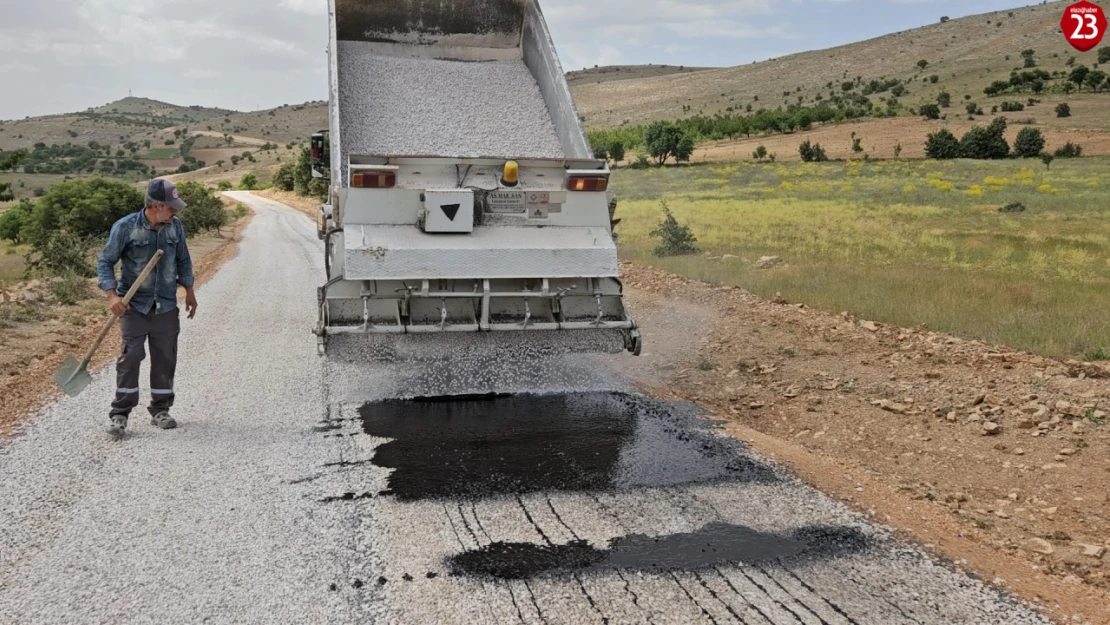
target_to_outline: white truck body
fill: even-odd
[[[316,331],[323,354],[330,336],[524,332],[557,346],[565,335],[573,351],[641,351],[637,324],[624,306],[613,233],[608,162],[593,158],[537,0],[329,0],[330,165],[330,200],[322,209],[321,232],[326,241],[328,281],[319,291],[320,317]],[[506,76],[504,90],[477,77]],[[586,332],[600,340],[582,340]]]

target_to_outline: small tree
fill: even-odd
[[[951,95],[946,91],[942,91],[937,97],[937,104],[941,107],[947,108],[951,106]]]
[[[257,176],[252,172],[248,172],[243,175],[239,184],[239,189],[248,191],[253,190],[258,186]]]
[[[808,139],[799,145],[799,152],[801,159],[805,162],[823,162],[829,159],[820,144],[812,144]]]
[[[626,150],[623,141],[616,139],[610,143],[608,153],[609,151],[609,158],[615,163],[625,160]]]
[[[924,70],[928,65],[929,64],[927,60],[923,59],[917,62],[917,66],[922,70]]]
[[[854,154],[858,154],[864,151],[861,144],[862,138],[853,138],[852,150]]]
[[[1045,145],[1045,140],[1040,130],[1032,127],[1025,127],[1020,131],[1015,140],[1013,150],[1016,156],[1023,158],[1034,158],[1040,156],[1044,149]]]
[[[942,16],[940,19],[940,23],[945,23],[949,21],[951,19],[947,16]]]
[[[1090,91],[1095,92],[1099,90],[1102,86],[1103,82],[1107,80],[1107,73],[1101,70],[1092,70],[1086,75],[1085,83],[1088,87]]]
[[[934,104],[924,104],[919,109],[919,113],[927,119],[934,120],[938,120],[940,117],[940,109],[938,105]]]
[[[1057,105],[1055,110],[1058,118],[1066,118],[1071,116],[1071,112],[1069,104],[1065,103],[1061,103]]]
[[[767,150],[764,145],[759,145],[753,153],[753,158],[758,161],[761,161],[768,156]]]
[[[1082,152],[1082,147],[1069,141],[1063,147],[1059,148],[1055,151],[1055,158],[1077,158],[1081,156]]]
[[[692,254],[698,252],[697,240],[687,224],[679,224],[674,217],[665,201],[661,201],[664,214],[664,218],[650,234],[652,238],[660,239],[652,254],[659,257],[675,256]]]
[[[897,159],[900,158],[900,155],[903,149],[900,143],[901,142],[897,143],[894,149],[895,158]]]
[[[231,181],[224,179],[226,180],[220,180],[217,184],[217,189],[220,191],[228,191],[233,189],[235,187]]]
[[[19,162],[28,156],[26,150],[20,150],[4,155],[0,160],[0,172],[9,171],[15,169]],[[0,202],[10,201],[14,199],[14,194],[10,191],[12,184],[8,182],[0,183]]]
[[[1050,169],[1051,164],[1055,158],[1052,154],[1046,153],[1042,153],[1040,156],[1041,161],[1046,165],[1046,169]]]
[[[956,159],[959,155],[959,141],[948,129],[942,129],[928,135],[925,148],[927,158],[939,160]]]
[[[654,122],[645,133],[645,143],[649,154],[655,159],[658,166],[663,166],[668,159],[673,156],[677,162],[689,161],[695,146],[693,138],[682,128],[670,122]]]
[[[1071,83],[1075,83],[1080,92],[1089,72],[1090,74],[1090,69],[1083,65],[1080,65],[1073,68],[1069,75],[1068,79]]]
[[[930,76],[928,80],[929,80],[930,83],[934,84],[938,83],[939,79],[938,75],[935,74]]]

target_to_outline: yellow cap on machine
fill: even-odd
[[[505,164],[503,176],[501,180],[501,184],[508,187],[514,187],[518,184],[519,176],[519,167],[517,162],[513,161],[509,161]]]

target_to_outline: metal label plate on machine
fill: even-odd
[[[521,214],[526,212],[526,193],[522,190],[500,190],[489,192],[486,197],[487,210],[492,213],[515,214]]]
[[[490,191],[487,196],[487,210],[492,213],[517,214],[527,214],[529,218],[547,218],[549,213],[560,213],[567,197],[564,192],[512,190],[508,191]]]

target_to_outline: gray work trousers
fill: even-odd
[[[143,314],[130,307],[120,320],[122,343],[121,354],[117,362],[117,393],[109,416],[127,416],[139,404],[140,384],[140,367],[146,355],[145,345],[149,343],[151,358],[150,383],[152,396],[149,410],[152,416],[169,411],[174,401],[174,379],[176,367],[178,338],[180,331],[179,309],[160,314],[153,312]]]

